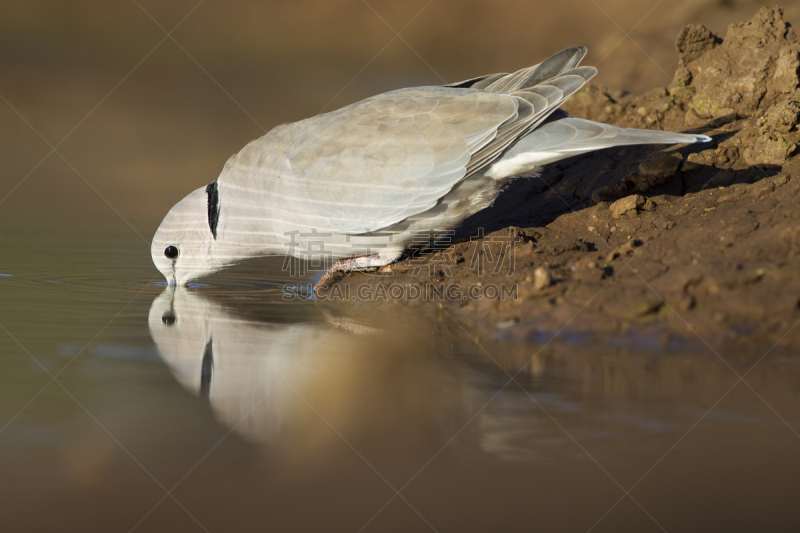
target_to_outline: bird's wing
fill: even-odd
[[[536,66],[506,75],[493,75],[462,83],[481,87],[424,87],[398,90],[377,96],[336,111],[283,127],[278,137],[268,135],[250,145],[251,150],[272,149],[258,143],[282,144],[281,178],[270,187],[274,204],[270,206],[276,218],[299,221],[323,231],[357,234],[378,231],[431,208],[461,180],[490,163],[512,144],[537,126],[568,97],[597,72],[593,67],[574,67],[586,52],[583,47],[572,47]],[[248,157],[251,163],[260,158]]]
[[[464,178],[472,157],[494,141],[501,126],[518,120],[519,101],[514,96],[471,90],[419,88],[392,92],[362,102],[336,113],[313,119],[301,136],[287,151],[286,157],[296,178],[287,189],[292,189],[291,196],[304,203],[305,211],[326,223],[329,230],[356,234],[377,231],[430,208],[456,184]]]

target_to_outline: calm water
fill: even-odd
[[[712,351],[625,347],[576,341],[566,333],[545,346],[508,344],[500,338],[476,341],[451,315],[440,310],[366,305],[327,308],[310,301],[286,303],[281,298],[280,262],[261,262],[211,279],[207,285],[172,293],[161,285],[144,243],[129,231],[59,233],[53,226],[46,231],[17,228],[4,241],[11,253],[0,258],[0,500],[3,531],[636,531],[795,531],[800,523],[796,492],[800,486],[800,360],[792,353],[773,349],[747,376],[748,388]],[[718,351],[739,374],[747,371],[770,347],[722,347]]]

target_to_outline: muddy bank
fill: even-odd
[[[441,305],[488,332],[502,330],[510,338],[524,338],[564,328],[600,335],[616,335],[632,332],[665,337],[693,335],[800,344],[800,271],[800,160],[797,156],[800,118],[800,42],[779,8],[762,8],[751,21],[729,26],[726,36],[717,36],[702,26],[688,26],[680,32],[676,45],[681,58],[671,86],[634,96],[596,86],[586,87],[563,107],[575,116],[630,127],[702,133],[712,136],[712,143],[673,147],[639,147],[609,150],[561,162],[535,178],[517,180],[480,219],[469,220],[458,234],[441,237],[439,244],[456,243],[434,252],[424,251],[381,272],[350,274],[329,289],[352,299],[399,300],[408,305]]]

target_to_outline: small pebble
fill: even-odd
[[[647,199],[641,195],[635,194],[618,200],[609,206],[613,219],[618,219],[626,214],[636,215],[639,209],[641,209],[646,203]]]
[[[551,277],[548,271],[542,267],[538,267],[534,272],[534,289],[538,291],[543,289],[551,285],[552,281]]]

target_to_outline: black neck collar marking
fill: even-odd
[[[206,344],[201,364],[200,388],[199,391],[200,396],[204,398],[209,398],[211,390],[214,363],[213,358],[213,339],[210,339]]]
[[[206,187],[206,191],[208,198],[208,220],[209,228],[215,240],[217,236],[217,226],[219,218],[220,207],[218,186],[217,181],[213,181]]]

